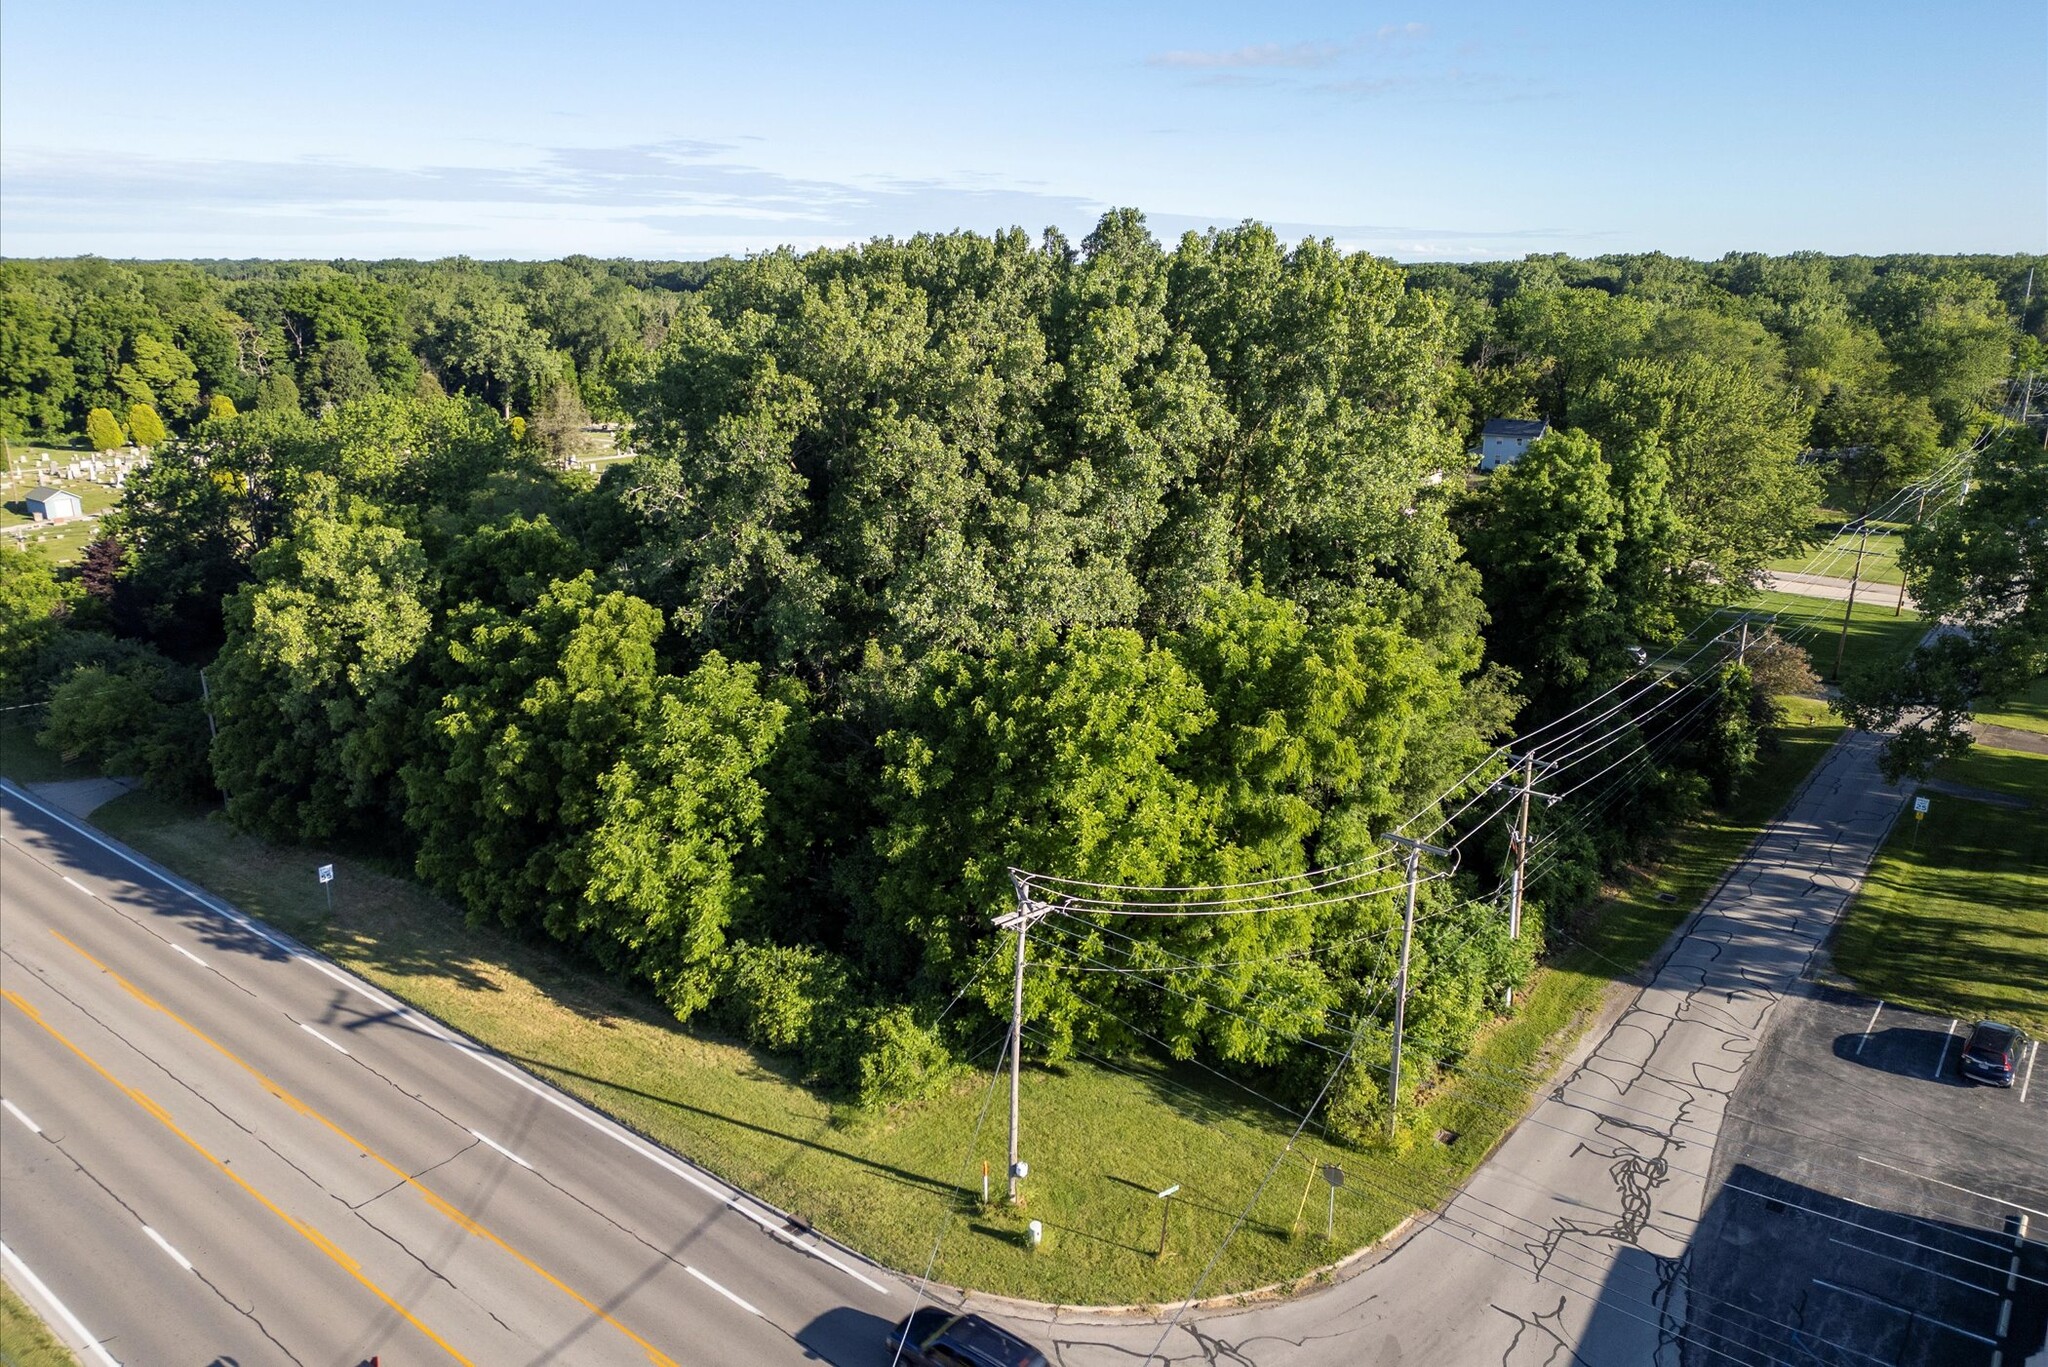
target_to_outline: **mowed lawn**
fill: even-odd
[[[1860,669],[1894,667],[1908,658],[1926,632],[1926,625],[1910,607],[1900,611],[1896,605],[1896,590],[1879,590],[1868,598],[1859,595],[1852,612],[1845,601],[1771,590],[1754,593],[1712,612],[1712,628],[1697,627],[1685,643],[1666,652],[1668,658],[1688,655],[1715,630],[1735,631],[1746,617],[1755,632],[1769,626],[1804,647],[1821,679],[1831,682],[1839,648],[1844,678]],[[1845,615],[1849,618],[1846,646],[1841,645]]]
[[[1887,841],[1837,934],[1832,952],[1836,966],[1864,990],[1905,1007],[1968,1020],[1991,1018],[2022,1024],[2032,1032],[2048,1034],[2048,756],[1980,748],[1942,768],[1939,778],[2030,802],[2020,809],[1932,791],[1924,822],[1905,814]]]
[[[1974,715],[1979,722],[2022,730],[2048,734],[2048,677],[2035,682],[2032,687],[2014,699],[1977,711]]]
[[[1834,519],[1817,528],[1818,541],[1809,548],[1766,563],[1768,569],[1779,572],[1798,572],[1847,580],[1857,573],[1858,534],[1841,530],[1841,519]],[[1864,550],[1859,578],[1865,583],[1896,587],[1904,581],[1896,558],[1903,539],[1901,529],[1893,524],[1873,523]]]
[[[1659,862],[1553,933],[1553,955],[1511,1017],[1495,1024],[1458,1075],[1435,1089],[1406,1149],[1360,1151],[1333,1145],[1314,1128],[1287,1154],[1293,1119],[1242,1088],[1190,1065],[1123,1059],[1026,1070],[1022,1090],[1026,1156],[1032,1165],[1024,1211],[979,1206],[983,1163],[1000,1193],[1007,1119],[996,1072],[1002,1029],[988,1022],[968,1044],[971,1064],[944,1095],[881,1116],[852,1113],[803,1086],[785,1060],[673,1022],[637,987],[611,979],[552,944],[534,944],[475,926],[399,872],[340,852],[271,846],[234,831],[215,815],[132,793],[94,814],[107,830],[648,1135],[892,1267],[919,1272],[937,1244],[936,1278],[996,1292],[1071,1303],[1157,1303],[1183,1298],[1242,1210],[1250,1215],[1201,1289],[1210,1296],[1304,1278],[1445,1198],[1520,1117],[1544,1074],[1598,1015],[1615,978],[1630,976],[1659,948],[1826,751],[1841,729],[1819,704],[1793,699],[1794,724],[1733,805],[1680,832]],[[17,778],[59,777],[49,758],[18,733],[0,758]],[[1324,1241],[1327,1190],[1315,1169],[1326,1161],[1345,1168],[1332,1240]],[[1153,1193],[1178,1182],[1164,1256],[1157,1256],[1162,1208]],[[336,862],[333,914],[326,912],[314,869]],[[1024,1246],[1022,1224],[1042,1219],[1046,1242],[1035,1254]]]

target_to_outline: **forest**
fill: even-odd
[[[2041,443],[2002,419],[2011,381],[2042,367],[2048,303],[2032,294],[2033,257],[1634,256],[1407,266],[1249,224],[1161,243],[1126,209],[1085,236],[957,233],[699,263],[0,261],[0,428],[10,440],[150,448],[79,565],[59,572],[0,542],[0,702],[46,702],[44,739],[275,840],[340,843],[400,860],[471,915],[641,983],[675,1016],[796,1057],[817,1085],[867,1107],[908,1100],[947,1077],[967,1039],[1010,1015],[1012,868],[1069,891],[1033,950],[1026,1009],[1041,1058],[1154,1051],[1227,1071],[1298,1105],[1322,1095],[1331,1132],[1360,1140],[1386,1116],[1386,999],[1402,906],[1386,833],[1431,830],[1460,857],[1422,882],[1407,1032],[1418,1056],[1449,1068],[1614,869],[1743,782],[1798,661],[1684,649],[1666,670],[1642,667],[1812,541],[1825,494],[1856,516],[1973,449],[1979,494],[1932,510],[1904,554],[1924,608],[1973,625],[1922,650],[1908,676],[1852,680],[1846,706],[1869,725],[1909,723],[1900,766],[1957,750],[1972,699],[2018,690],[2048,669]],[[1561,735],[1585,773],[1614,756],[1623,778],[1533,814],[1547,853],[1516,939],[1499,912],[1510,752]],[[1473,473],[1481,424],[1541,416],[1551,427],[1514,466]],[[595,472],[579,459],[600,439],[632,454]],[[1588,740],[1586,708],[1629,684]]]

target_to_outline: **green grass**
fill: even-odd
[[[49,526],[38,526],[28,517],[25,498],[34,467],[31,463],[25,471],[18,471],[19,480],[0,504],[0,530],[0,534],[16,536],[18,544],[55,564],[67,564],[79,558],[85,546],[99,533],[97,517],[116,505],[122,496],[120,491],[89,481],[51,480],[51,486],[78,494],[87,519]]]
[[[1142,1061],[1027,1070],[1022,1089],[1026,1155],[1033,1167],[1023,1213],[978,1204],[982,1162],[1000,1191],[1005,1129],[1003,1098],[990,1090],[999,1029],[975,1043],[978,1067],[940,1097],[881,1116],[850,1115],[799,1084],[785,1060],[675,1025],[639,991],[571,961],[563,950],[474,927],[414,883],[340,852],[264,845],[211,816],[136,793],[109,803],[94,818],[113,833],[647,1134],[893,1267],[921,1270],[948,1215],[936,1277],[1011,1295],[1078,1303],[1160,1302],[1180,1298],[1282,1149],[1292,1125],[1269,1105],[1191,1066]],[[1405,1152],[1338,1150],[1313,1130],[1281,1167],[1204,1289],[1212,1295],[1298,1279],[1369,1242],[1457,1187],[1522,1112],[1538,1077],[1598,1014],[1606,990],[1656,951],[1824,752],[1840,728],[1818,705],[1793,699],[1797,722],[1733,808],[1682,832],[1660,864],[1569,929],[1580,942],[1540,973],[1513,1018],[1495,1024],[1461,1074],[1435,1088]],[[1324,1189],[1313,1166],[1327,1160],[1345,1166],[1333,1242],[1322,1240]],[[1166,1257],[1155,1258],[1162,1208],[1152,1192],[1178,1182]],[[313,870],[331,859],[339,868],[330,918]],[[1043,1220],[1047,1239],[1035,1254],[1021,1240],[1024,1219]]]
[[[2016,698],[1987,710],[1980,710],[1974,715],[1979,722],[2015,729],[2048,734],[2048,679],[2041,679]]]
[[[0,714],[0,774],[22,783],[38,783],[95,777],[97,771],[90,766],[79,764],[67,764],[53,751],[38,743],[34,737],[43,724],[43,708],[28,708]]]
[[[34,1312],[9,1285],[0,1282],[0,1367],[77,1367],[77,1359],[49,1330]]]
[[[1847,580],[1855,573],[1858,536],[1841,531],[1842,518],[1824,519],[1816,528],[1816,542],[1808,548],[1766,563],[1772,571],[1816,574]],[[1863,582],[1894,586],[1904,583],[1896,558],[1903,539],[1900,533],[1890,524],[1873,523],[1862,561],[1860,576]]]
[[[1917,824],[1908,812],[1890,835],[1834,939],[1834,966],[1867,992],[1911,1009],[1970,1020],[1992,1017],[2048,1033],[2048,838],[2048,756],[1981,748],[1943,767],[1940,778],[2029,800],[2031,808],[2015,809],[1933,792],[1927,817]]]
[[[58,480],[50,481],[49,487],[74,493],[79,496],[84,514],[95,515],[103,513],[118,503],[122,496],[121,491],[89,480]],[[10,492],[12,496],[0,503],[0,527],[33,523],[27,512],[26,495],[28,484]]]
[[[1745,596],[1739,602],[1716,610],[1714,617],[1732,627],[1745,613],[1756,625],[1774,617],[1779,632],[1802,643],[1822,680],[1831,682],[1844,615],[1849,605],[1843,601],[1775,591],[1765,591]],[[1850,616],[1843,666],[1844,677],[1862,668],[1894,666],[1903,663],[1926,633],[1926,626],[1912,609],[1895,610],[1896,594],[1880,592],[1871,599],[1859,597]]]

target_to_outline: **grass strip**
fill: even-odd
[[[921,1268],[941,1219],[951,1216],[935,1276],[1007,1295],[1072,1303],[1159,1303],[1179,1298],[1258,1185],[1292,1127],[1278,1107],[1194,1065],[1136,1058],[1028,1070],[1021,1088],[1026,1154],[1033,1165],[1023,1212],[979,1204],[981,1163],[999,1192],[1005,1139],[999,1114],[967,1149],[999,1052],[1000,1026],[970,1044],[971,1067],[942,1096],[883,1115],[850,1114],[802,1085],[785,1060],[673,1023],[636,986],[611,979],[554,943],[529,943],[477,926],[397,872],[342,852],[266,845],[207,815],[138,792],[105,805],[93,818],[112,834],[332,956],[382,988],[468,1033],[640,1131],[893,1267]],[[1427,1097],[1415,1143],[1404,1152],[1343,1150],[1311,1134],[1268,1189],[1207,1285],[1213,1295],[1305,1277],[1454,1191],[1521,1115],[1540,1076],[1599,1014],[1606,991],[1652,956],[1820,759],[1841,728],[1818,704],[1795,699],[1793,724],[1732,806],[1681,831],[1659,862],[1568,929],[1575,937],[1537,977],[1515,1013],[1486,1032],[1461,1071]],[[1316,1165],[1340,1162],[1348,1178],[1332,1206]],[[326,861],[339,867],[330,917],[314,873]],[[1024,1219],[1042,1220],[1047,1239],[1035,1252],[1021,1238]],[[1183,1190],[1164,1208],[1154,1194],[1178,1182]]]
[[[2048,828],[2048,756],[1980,748],[1941,767],[1940,779],[2032,804],[2014,807],[1931,791],[1925,820],[1903,817],[1888,838],[1830,947],[1834,965],[1863,991],[1910,1009],[1968,1020],[1991,1018],[2048,1034]]]
[[[77,1367],[77,1360],[10,1285],[0,1281],[0,1367]]]

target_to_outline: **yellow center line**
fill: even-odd
[[[639,1347],[655,1367],[680,1367],[677,1363],[602,1308],[480,1222],[462,1213],[456,1206],[314,1108],[299,1099],[254,1066],[137,987],[54,928],[50,933],[117,983],[138,1002],[168,1018],[248,1073],[263,1089],[292,1110],[319,1123],[356,1150],[386,1168],[396,1178],[419,1194],[428,1205],[467,1233],[490,1242]]]
[[[10,990],[0,988],[0,997],[13,1005],[116,1089],[135,1103],[240,1188],[336,1264],[457,1362],[469,1367],[475,1365],[362,1272],[360,1265],[313,1227],[291,1216],[177,1125],[162,1106],[137,1088],[129,1086],[42,1017],[42,1012]]]

